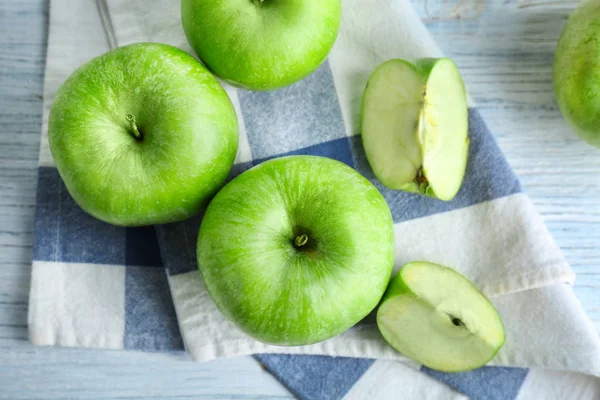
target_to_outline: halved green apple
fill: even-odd
[[[379,66],[370,77],[363,98],[361,121],[362,140],[367,158],[375,175],[381,183],[389,188],[419,193],[446,201],[453,199],[459,190],[463,180],[467,163],[469,141],[468,134],[468,108],[466,92],[460,73],[452,60],[445,58],[435,59],[427,58],[411,62],[399,59],[392,59]]]
[[[377,313],[377,322],[379,330],[390,345],[406,356],[430,368],[447,372],[465,371],[481,367],[493,359],[505,341],[505,331],[501,318],[492,303],[466,278],[451,268],[427,262],[413,262],[404,266],[390,283]]]

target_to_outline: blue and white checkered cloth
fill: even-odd
[[[453,202],[443,202],[382,187],[374,178],[363,153],[358,128],[360,98],[368,77],[378,64],[388,59],[439,56],[440,52],[407,0],[343,0],[343,18],[339,37],[327,61],[316,72],[300,82],[278,91],[257,93],[226,87],[240,119],[240,146],[232,177],[267,159],[292,154],[319,155],[337,159],[358,170],[380,189],[393,212],[396,240],[396,269],[410,261],[423,259],[452,266],[475,281],[501,311],[507,330],[507,342],[491,366],[467,373],[450,374],[429,370],[403,357],[384,342],[370,317],[340,336],[314,345],[290,348],[266,345],[248,338],[221,316],[205,291],[196,265],[195,246],[201,216],[181,223],[153,227],[125,228],[105,224],[84,213],[71,199],[54,166],[47,144],[47,112],[58,86],[79,64],[116,46],[139,41],[165,42],[189,50],[181,29],[177,2],[154,0],[52,0],[45,91],[44,125],[42,131],[29,323],[31,341],[37,345],[73,346],[160,352],[187,350],[195,360],[206,361],[219,357],[253,355],[300,399],[334,399],[389,398],[402,393],[405,398],[457,398],[490,399],[547,398],[569,388],[563,397],[595,398],[600,372],[600,340],[569,287],[574,277],[475,108],[469,110],[471,144],[468,169],[463,187]]]

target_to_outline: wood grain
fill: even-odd
[[[2,0],[0,7],[0,398],[14,399],[55,398],[123,399],[137,397],[181,399],[188,398],[241,398],[245,399],[290,398],[289,394],[250,358],[240,358],[199,365],[178,360],[185,355],[165,356],[126,352],[33,348],[27,342],[27,303],[29,287],[33,221],[47,26],[48,3],[43,0]],[[583,143],[572,134],[558,112],[552,90],[551,72],[554,47],[568,15],[578,1],[493,0],[413,0],[414,4],[443,50],[458,63],[473,97],[507,157],[578,276],[574,290],[600,333],[600,152]]]

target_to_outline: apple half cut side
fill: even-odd
[[[380,331],[389,344],[404,355],[430,368],[447,372],[456,372],[465,371],[481,367],[493,359],[505,341],[505,331],[501,318],[492,303],[466,278],[451,268],[427,262],[413,262],[404,266],[390,283],[377,313],[377,324]]]
[[[469,143],[468,132],[468,107],[465,87],[458,69],[452,60],[445,58],[435,59],[427,58],[411,62],[399,59],[392,59],[380,65],[370,77],[363,97],[361,117],[362,141],[368,161],[376,177],[388,188],[417,193],[447,201],[453,199],[460,189],[466,169]]]

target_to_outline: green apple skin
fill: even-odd
[[[356,324],[377,306],[389,282],[394,262],[394,241],[392,216],[385,200],[376,188],[361,175],[341,162],[317,156],[290,156],[265,162],[244,173],[225,186],[210,203],[200,227],[197,250],[198,265],[207,290],[221,312],[247,334],[262,342],[279,345],[304,345],[319,342],[341,333]]]
[[[377,313],[377,322],[380,332],[389,344],[404,355],[430,368],[446,372],[462,372],[482,367],[494,358],[506,340],[505,328],[499,314],[492,303],[485,297],[471,281],[451,268],[433,263],[419,261],[406,264],[391,281],[383,297]]]
[[[58,170],[71,196],[89,214],[108,223],[125,226],[138,226],[172,222],[185,219],[201,211],[224,182],[232,167],[237,150],[238,130],[236,114],[227,94],[210,72],[184,51],[162,44],[142,43],[119,48],[92,60],[75,71],[60,88],[50,111],[48,132],[50,148]]]
[[[553,75],[554,90],[559,107],[563,115],[570,126],[583,140],[596,147],[600,147],[600,45],[600,3],[596,0],[587,0],[582,2],[569,18],[559,40],[554,58]]]
[[[325,60],[335,41],[339,28],[341,16],[341,0],[223,0],[217,1],[195,0],[182,0],[182,23],[188,41],[204,64],[215,74],[232,85],[252,90],[270,90],[284,87],[305,77],[315,70]]]

